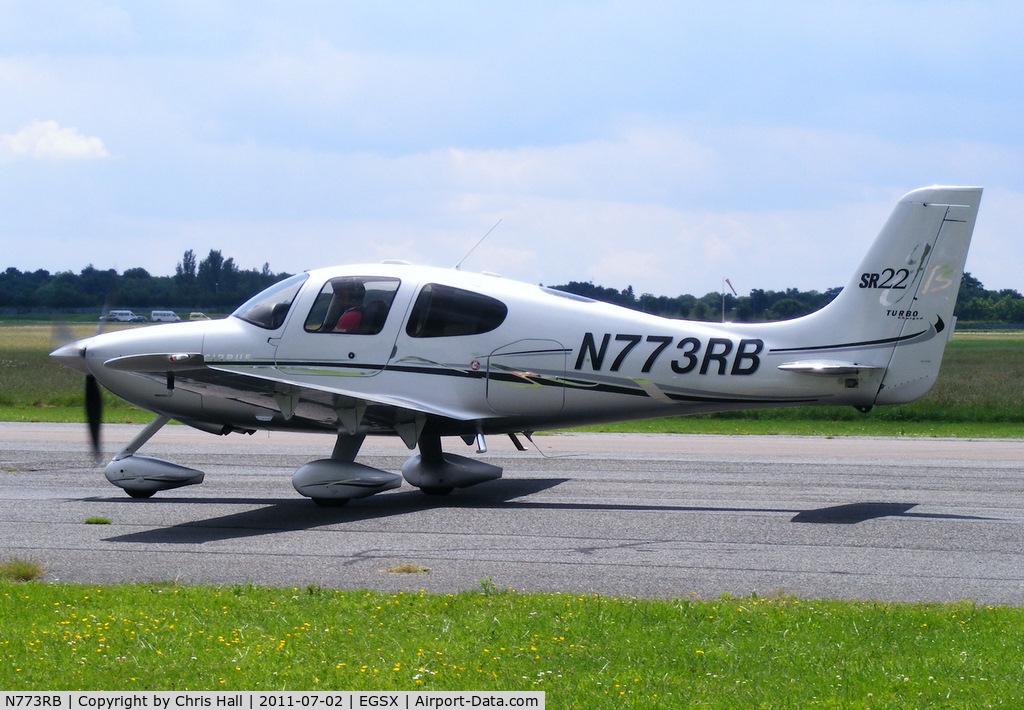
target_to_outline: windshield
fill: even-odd
[[[275,330],[283,325],[285,318],[293,300],[309,274],[302,273],[288,278],[264,290],[239,307],[232,315],[256,326],[270,330]]]

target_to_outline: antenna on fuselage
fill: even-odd
[[[460,269],[461,265],[483,242],[497,227],[501,223],[502,219],[499,219],[492,227],[464,256],[453,268],[457,270]]]

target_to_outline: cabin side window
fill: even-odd
[[[406,330],[409,337],[422,338],[460,336],[482,334],[496,329],[504,320],[507,314],[507,308],[505,304],[489,296],[440,284],[427,284],[421,290],[410,315]]]
[[[396,278],[347,276],[331,279],[323,286],[306,318],[304,327],[307,332],[368,335],[377,335],[383,328],[400,282]]]

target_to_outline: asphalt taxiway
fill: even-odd
[[[493,437],[481,458],[505,468],[504,478],[438,498],[407,486],[338,508],[319,508],[293,491],[290,474],[303,463],[330,455],[331,436],[272,433],[216,437],[181,426],[167,427],[140,451],[205,471],[206,483],[134,501],[107,482],[88,452],[84,426],[0,423],[0,557],[30,558],[47,568],[46,580],[91,583],[166,581],[448,592],[486,587],[645,597],[793,594],[801,597],[945,602],[969,599],[986,604],[1024,605],[1024,440],[742,437],[667,435],[537,435],[538,449],[518,453],[507,440]],[[368,439],[358,461],[394,472],[411,453],[396,439]],[[104,447],[108,458],[138,431],[138,426],[106,426]],[[475,455],[456,438],[444,446],[455,453]],[[97,517],[110,524],[86,524]]]

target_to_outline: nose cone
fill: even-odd
[[[87,345],[90,339],[85,339],[62,346],[50,353],[50,356],[58,360],[61,364],[81,372],[85,374],[89,373],[85,358]]]

